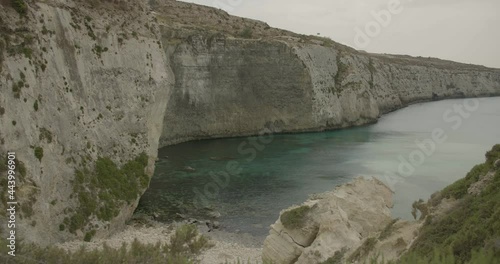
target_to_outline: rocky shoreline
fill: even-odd
[[[260,240],[248,234],[236,233],[232,233],[221,230],[210,231],[205,224],[197,225],[200,234],[209,238],[213,246],[201,254],[198,258],[201,264],[230,263],[236,263],[238,260],[243,261],[251,261],[248,263],[262,263],[261,255],[262,247]],[[169,224],[151,221],[146,224],[128,224],[124,230],[104,239],[96,239],[90,242],[83,242],[79,240],[56,244],[55,246],[61,249],[71,252],[75,252],[81,249],[82,247],[89,251],[102,249],[104,245],[117,249],[121,248],[124,242],[129,245],[135,240],[145,245],[164,244],[169,242],[172,235],[177,227],[188,223],[186,222],[177,222]]]
[[[208,237],[212,246],[195,259],[203,264],[228,263],[270,263],[293,264],[342,263],[365,263],[369,261],[398,261],[417,247],[439,241],[425,242],[431,238],[425,236],[434,229],[432,222],[439,223],[451,214],[462,211],[460,205],[480,198],[484,191],[487,195],[495,194],[496,183],[499,179],[500,159],[500,144],[486,154],[487,162],[477,166],[465,177],[431,196],[428,202],[421,200],[412,204],[416,220],[409,221],[392,218],[390,209],[393,205],[393,191],[378,179],[359,177],[328,192],[313,195],[303,203],[281,211],[279,219],[270,228],[270,232],[264,242],[249,234],[227,232],[222,229],[214,229],[201,222],[196,224],[201,235]],[[55,245],[60,248],[74,253],[83,246],[88,250],[102,249],[104,245],[117,249],[124,243],[130,244],[136,239],[143,244],[168,243],[175,230],[182,225],[193,223],[192,221],[178,222],[166,224],[144,219],[128,225],[124,230],[106,239],[95,239],[90,242],[74,241]],[[492,240],[490,248],[500,254],[500,240]],[[457,230],[447,235],[451,235],[464,230]],[[435,232],[443,233],[442,229]],[[473,217],[467,214],[463,217]],[[424,255],[424,260],[430,256]],[[492,200],[488,203],[498,202]]]
[[[266,260],[275,263],[319,263],[340,252],[345,256],[353,255],[367,240],[380,235],[389,224],[394,227],[390,234],[384,234],[383,243],[377,244],[377,249],[385,254],[388,260],[398,258],[399,254],[394,245],[398,244],[399,253],[406,249],[414,239],[421,222],[393,221],[390,210],[392,206],[392,191],[379,180],[372,178],[357,178],[351,182],[337,187],[333,191],[312,195],[310,199],[299,206],[295,206],[281,211],[281,217],[271,227],[270,232],[263,244],[261,239],[245,233],[233,233],[218,229],[209,228],[204,222],[199,222],[197,226],[200,234],[207,236],[214,246],[201,254],[198,259],[202,263],[210,264],[219,263],[236,263],[241,260],[250,263],[261,263]],[[169,224],[149,220],[128,225],[124,230],[104,239],[95,239],[90,242],[75,241],[57,244],[57,247],[73,252],[84,246],[87,250],[101,249],[104,244],[113,248],[120,248],[123,243],[131,244],[135,239],[144,244],[168,243],[175,229],[181,225],[190,223],[193,221],[176,222]],[[283,218],[287,213],[305,207],[309,208],[307,212],[294,215],[297,219],[287,220]],[[359,256],[364,259],[372,255],[367,252]]]

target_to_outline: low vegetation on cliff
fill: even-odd
[[[195,225],[185,225],[178,228],[172,236],[169,243],[161,244],[144,244],[136,240],[129,245],[125,243],[119,248],[114,248],[104,244],[103,249],[88,250],[83,246],[78,250],[74,252],[70,252],[54,246],[43,247],[33,244],[22,244],[16,253],[16,257],[13,258],[6,253],[7,248],[5,244],[6,240],[3,239],[0,248],[0,262],[5,263],[24,263],[28,264],[43,263],[63,263],[82,264],[93,263],[97,264],[130,263],[141,263],[162,264],[166,263],[179,264],[186,264],[197,263],[197,256],[207,249],[211,247],[212,243],[204,236],[199,234]]]
[[[145,172],[148,160],[148,156],[143,153],[134,159],[126,163],[120,168],[109,158],[105,157],[98,158],[93,168],[89,169],[86,167],[80,170],[76,170],[73,182],[73,189],[74,193],[73,197],[77,199],[79,203],[79,207],[70,217],[66,217],[60,227],[61,232],[67,228],[69,232],[74,233],[78,230],[84,229],[94,218],[99,220],[108,221],[119,215],[119,205],[126,202],[130,204],[137,199],[142,189],[146,188],[149,181],[149,177]],[[93,228],[88,228],[84,240],[90,241],[95,233]],[[98,201],[93,197],[99,197]]]
[[[347,254],[343,251],[339,251],[321,264],[348,263],[399,264],[473,264],[500,263],[500,145],[495,145],[492,150],[486,153],[486,162],[476,166],[463,178],[434,194],[428,202],[421,200],[414,203],[413,208],[415,219],[419,211],[422,225],[415,240],[404,253],[405,243],[398,259],[390,261],[384,260],[384,254],[379,251],[384,249],[379,244],[389,238],[394,234],[401,234],[397,223],[401,220],[395,219],[390,223],[379,233],[378,237],[369,237],[352,254]],[[392,245],[390,250],[400,250],[397,245]]]
[[[302,228],[306,220],[306,215],[311,211],[311,207],[307,206],[301,206],[294,209],[285,212],[281,215],[280,219],[282,223],[286,228],[291,229],[298,229]]]
[[[486,162],[473,168],[464,178],[447,187],[442,192],[434,194],[427,206],[437,205],[444,199],[457,199],[457,205],[445,214],[438,217],[431,215],[427,217],[418,237],[410,250],[409,256],[418,256],[447,255],[454,258],[457,263],[495,263],[500,263],[500,169],[498,163],[500,159],[500,145],[496,145],[486,155]],[[480,193],[471,192],[471,186],[481,181]],[[491,257],[492,262],[475,262],[478,258],[486,256]]]

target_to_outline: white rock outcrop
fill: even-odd
[[[295,263],[320,263],[337,254],[347,255],[359,247],[368,238],[378,233],[392,220],[390,210],[393,205],[392,198],[392,191],[385,185],[377,179],[370,179],[358,178],[352,182],[338,187],[333,191],[316,195],[300,206],[282,211],[280,218],[273,224],[269,235],[264,242],[263,253],[263,260],[282,264]],[[281,221],[286,213],[305,206],[310,208],[303,217],[302,224],[299,228],[286,227]]]

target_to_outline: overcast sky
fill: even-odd
[[[500,68],[500,0],[400,0],[399,5],[394,2],[390,9],[388,4],[399,0],[238,0],[185,0],[183,1],[221,8],[233,15],[252,18],[267,22],[270,26],[286,29],[299,33],[327,36],[334,40],[358,49],[379,53],[406,54],[416,56],[433,57]],[[373,13],[383,14],[378,23]],[[389,20],[387,14],[391,16]]]

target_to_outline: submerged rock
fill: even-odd
[[[317,195],[301,205],[282,211],[278,220],[271,227],[270,233],[264,242],[263,253],[263,260],[275,263],[319,263],[337,255],[347,255],[357,249],[371,236],[379,232],[392,221],[390,209],[393,205],[392,198],[392,191],[385,185],[377,179],[370,179],[358,178],[353,182],[338,187],[333,191]]]
[[[192,167],[188,166],[185,166],[183,169],[183,171],[188,172],[196,172],[196,169]]]
[[[221,213],[217,211],[211,211],[206,214],[211,218],[216,219],[217,219],[221,217]]]

